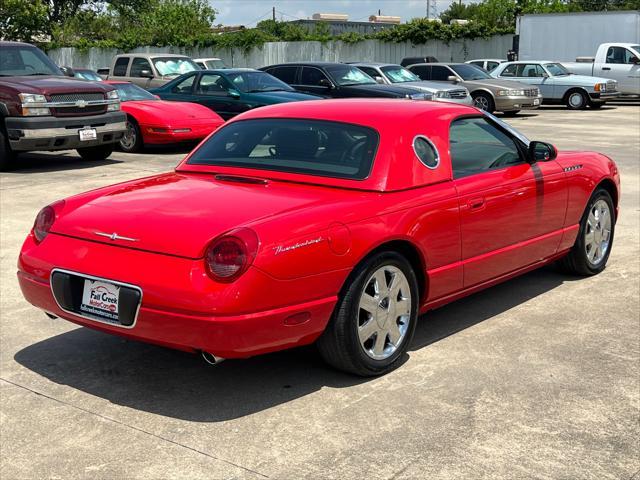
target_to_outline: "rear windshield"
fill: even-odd
[[[379,138],[378,133],[369,128],[355,125],[335,122],[301,119],[254,119],[234,122],[221,129],[193,153],[187,164],[196,165],[228,166],[313,175],[327,177],[361,180],[367,177],[371,169]]]

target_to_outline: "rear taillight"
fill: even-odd
[[[205,253],[205,264],[208,275],[215,281],[226,283],[232,282],[242,275],[254,261],[258,248],[259,242],[256,233],[252,230],[246,228],[242,228],[233,231],[215,240],[210,244]]]
[[[61,210],[64,205],[64,200],[61,200],[43,208],[38,214],[35,220],[33,228],[33,234],[37,243],[42,242],[49,232],[57,217],[57,212]]]

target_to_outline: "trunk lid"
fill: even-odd
[[[220,235],[241,226],[282,213],[325,203],[328,188],[283,182],[247,183],[219,180],[212,174],[187,174],[169,173],[122,185],[103,195],[91,199],[67,213],[63,211],[51,230],[56,233],[108,244],[189,258],[201,258],[209,242]],[[342,196],[340,190],[332,189],[332,199]],[[123,238],[108,238],[114,233]]]

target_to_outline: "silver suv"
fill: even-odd
[[[113,80],[128,81],[146,89],[159,87],[172,80],[178,76],[193,71],[200,71],[201,69],[191,58],[183,55],[158,53],[134,53],[114,56],[107,80]]]

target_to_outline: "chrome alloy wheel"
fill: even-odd
[[[473,100],[474,104],[474,106],[482,110],[487,111],[489,110],[489,102],[487,98],[483,95],[479,95]]]
[[[590,264],[597,265],[601,262],[606,255],[610,245],[612,220],[610,209],[608,203],[601,199],[594,203],[589,212],[584,235],[585,253]]]
[[[120,140],[120,144],[123,150],[131,150],[136,145],[137,139],[137,134],[135,126],[131,121],[126,121],[126,130],[123,136]]]
[[[408,330],[412,308],[412,302],[410,285],[404,273],[397,267],[390,265],[386,265],[381,267],[372,274],[365,284],[360,300],[358,310],[358,334],[360,343],[365,353],[374,360],[384,360],[392,356],[401,344]]]

